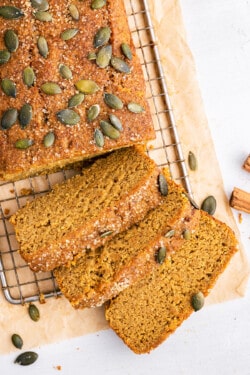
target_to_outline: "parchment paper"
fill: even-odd
[[[235,232],[239,239],[239,233],[230,208],[223,188],[223,184],[212,142],[195,73],[195,67],[192,55],[188,47],[179,4],[177,0],[163,0],[159,1],[149,0],[154,25],[159,44],[162,62],[177,125],[185,157],[191,149],[199,159],[199,170],[189,174],[195,199],[199,203],[208,195],[212,194],[217,198],[218,208],[215,216],[228,224]],[[10,338],[13,333],[17,333],[21,335],[24,341],[23,351],[34,347],[93,332],[107,328],[102,308],[76,311],[72,308],[67,300],[62,297],[48,299],[45,304],[38,305],[41,316],[39,322],[34,322],[28,317],[27,306],[18,306],[9,304],[0,291],[0,332],[1,336],[0,353],[5,353],[15,350],[11,342]],[[240,250],[233,258],[229,266],[219,280],[205,303],[216,303],[242,296],[249,273],[249,268],[244,251],[240,244]]]

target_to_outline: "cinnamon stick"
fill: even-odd
[[[250,193],[247,192],[235,187],[233,191],[230,200],[230,206],[240,211],[244,211],[245,212],[250,213]]]
[[[249,154],[243,165],[243,169],[244,169],[249,172],[250,172],[250,154]]]

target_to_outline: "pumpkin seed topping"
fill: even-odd
[[[69,109],[65,109],[65,110],[58,111],[56,115],[58,119],[62,124],[67,125],[75,125],[80,122],[80,117],[76,111]]]
[[[96,60],[96,56],[97,57],[95,52],[89,52],[87,56],[87,58],[89,61]]]
[[[59,71],[62,77],[66,79],[72,79],[73,75],[72,76],[72,72],[68,66],[63,64],[60,64],[59,67]]]
[[[80,105],[83,101],[85,97],[83,93],[79,93],[74,95],[69,99],[68,104],[68,108],[76,107],[76,106]]]
[[[104,135],[105,135],[111,139],[115,140],[119,138],[120,136],[120,132],[112,126],[109,122],[102,120],[100,122],[100,126]]]
[[[100,237],[103,238],[108,236],[112,234],[113,232],[113,230],[108,230],[100,234]]]
[[[6,130],[11,128],[15,123],[17,120],[18,115],[18,111],[14,108],[9,108],[11,109],[6,110],[3,115],[1,121],[1,125],[2,129]]]
[[[190,240],[191,236],[191,231],[189,229],[185,229],[182,234],[184,239],[186,240]]]
[[[111,33],[111,31],[109,27],[101,27],[97,32],[94,37],[94,47],[97,48],[104,45],[109,41]]]
[[[38,11],[34,13],[34,15],[35,19],[36,19],[42,22],[51,22],[52,20],[52,16],[49,12],[43,11]]]
[[[8,62],[10,58],[11,55],[9,51],[7,50],[0,50],[0,65],[2,65]]]
[[[7,30],[4,35],[4,39],[5,45],[9,52],[15,52],[18,48],[19,44],[19,40],[17,34],[12,30]]]
[[[69,8],[69,12],[73,20],[74,20],[78,21],[80,17],[79,11],[77,7],[75,6],[77,5],[71,4],[70,3],[68,10]]]
[[[49,51],[47,41],[43,36],[39,36],[37,43],[38,48],[39,52],[42,57],[47,58]]]
[[[49,5],[47,0],[31,0],[31,3],[32,7],[40,11],[47,11],[49,9]]]
[[[203,202],[202,201],[201,208],[204,212],[205,211],[211,215],[213,215],[215,213],[217,204],[216,201],[216,200],[213,196],[208,196]]]
[[[30,139],[20,139],[15,142],[15,147],[19,149],[24,149],[24,150],[28,148],[34,144],[34,141]]]
[[[93,94],[99,90],[99,88],[97,84],[92,80],[78,80],[80,81],[76,82],[75,87],[81,92],[85,94]]]
[[[13,344],[16,348],[21,349],[23,345],[23,341],[20,335],[16,334],[13,334],[11,337],[12,342]]]
[[[79,30],[75,28],[70,28],[72,29],[67,29],[61,33],[61,39],[65,41],[67,41],[71,39],[76,36],[76,35],[79,31]]]
[[[195,155],[192,151],[189,151],[188,156],[188,163],[190,170],[194,171],[197,170],[198,165],[197,164],[197,159]]]
[[[100,9],[104,6],[106,5],[106,0],[92,0],[91,4],[91,8],[94,9]]]
[[[172,238],[175,234],[175,230],[173,229],[171,230],[169,230],[165,235],[166,238]]]
[[[124,130],[123,129],[122,124],[120,120],[117,116],[113,114],[109,114],[109,118],[110,122],[113,126],[116,129],[120,131]]]
[[[127,106],[129,111],[133,113],[138,113],[136,114],[144,112],[146,110],[139,104],[134,102],[130,102]]]
[[[167,250],[165,246],[161,246],[163,247],[160,247],[156,254],[156,259],[157,263],[162,264],[163,264],[163,263],[166,258]]]
[[[31,87],[34,83],[35,79],[35,75],[34,70],[30,67],[28,67],[24,69],[23,74],[23,80],[24,84],[25,84],[29,87]]]
[[[7,96],[15,98],[16,96],[16,86],[14,82],[7,78],[6,78],[1,81],[1,87],[3,91]]]
[[[0,6],[0,16],[6,19],[17,19],[24,16],[24,14],[22,10],[16,7],[12,6]]]
[[[38,358],[38,354],[32,351],[28,351],[21,354],[15,359],[14,363],[21,364],[19,365],[25,366],[33,364]]]
[[[122,109],[123,107],[123,103],[120,98],[119,99],[116,95],[108,93],[104,93],[104,101],[110,108],[115,109]]]
[[[124,60],[114,56],[111,59],[111,66],[116,70],[119,72],[128,74],[132,71],[131,70],[129,66]]]
[[[30,303],[28,310],[29,315],[32,320],[37,322],[40,318],[40,313],[36,305],[32,303]]]
[[[19,121],[22,129],[24,129],[30,122],[32,118],[32,106],[29,104],[24,104],[20,110],[19,115]]]
[[[44,136],[43,143],[46,148],[50,147],[54,144],[55,140],[55,136],[54,132],[50,131],[52,132],[49,132]]]
[[[158,180],[160,193],[164,196],[167,196],[168,192],[168,186],[167,181],[164,175],[163,174],[159,174]]]
[[[60,94],[62,92],[60,86],[57,84],[53,82],[46,82],[48,83],[44,83],[41,87],[41,89],[45,94],[49,95],[53,95]]]
[[[107,45],[102,47],[97,54],[96,59],[96,64],[101,68],[106,68],[109,64],[111,60],[112,52],[112,47],[111,45]]]
[[[94,135],[94,139],[97,146],[101,148],[104,146],[104,142],[105,142],[103,134],[101,130],[99,129],[95,129]]]
[[[100,106],[98,104],[94,104],[96,105],[93,105],[88,109],[87,114],[87,118],[88,122],[91,122],[95,120],[98,116],[100,112]]]
[[[132,53],[130,47],[127,43],[122,43],[121,46],[122,53],[123,53],[125,57],[126,57],[130,60],[132,60],[132,56],[133,58]]]
[[[204,296],[202,292],[197,292],[199,293],[194,294],[191,299],[191,302],[192,306],[196,312],[197,311],[200,310],[204,305],[205,300],[204,297]]]

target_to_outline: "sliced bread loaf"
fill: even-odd
[[[233,233],[227,226],[205,213],[201,211],[200,223],[189,239],[175,252],[170,250],[164,263],[158,266],[157,270],[125,290],[107,304],[106,317],[111,327],[134,352],[138,354],[149,352],[156,347],[172,333],[194,311],[191,302],[192,296],[201,291],[206,297],[218,277],[224,269],[237,248],[237,242]]]

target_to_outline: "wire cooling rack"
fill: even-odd
[[[128,19],[134,42],[143,70],[146,83],[146,93],[150,108],[156,134],[156,139],[148,144],[147,153],[160,166],[168,166],[172,177],[175,181],[182,183],[188,193],[192,195],[186,166],[170,102],[154,31],[147,1],[131,0],[125,2]],[[73,169],[43,176],[35,177],[13,183],[3,183],[0,187],[0,275],[4,296],[11,304],[20,304],[37,300],[43,302],[45,298],[60,295],[59,290],[51,272],[43,273],[33,273],[22,259],[18,253],[18,247],[13,228],[8,221],[9,217],[28,200],[33,199],[37,196],[49,192],[54,184],[63,181],[76,173]]]

